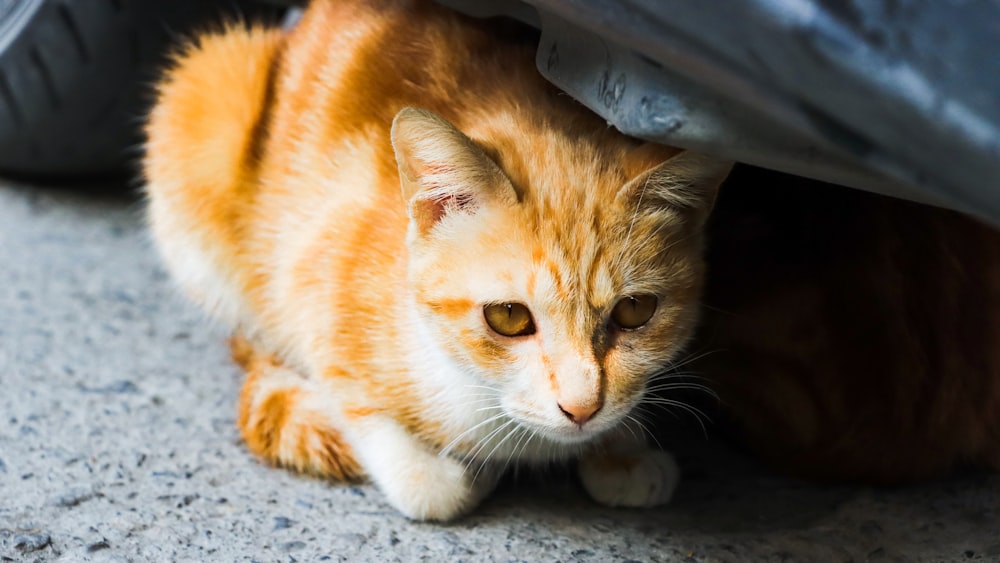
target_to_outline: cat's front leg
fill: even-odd
[[[583,486],[595,501],[608,506],[635,507],[650,507],[666,504],[672,497],[680,478],[680,469],[671,453],[649,447],[643,438],[626,432],[616,432],[579,460],[578,471]]]
[[[498,472],[490,470],[477,471],[476,467],[468,467],[453,458],[439,455],[393,420],[379,415],[371,415],[352,425],[355,429],[353,447],[368,475],[385,495],[388,501],[407,517],[418,520],[448,521],[471,511],[495,488],[499,477]]]

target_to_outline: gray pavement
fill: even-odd
[[[340,486],[261,465],[241,445],[233,421],[241,374],[228,360],[223,334],[174,292],[142,228],[140,203],[137,199],[0,183],[0,561],[318,561],[322,560],[535,561],[1000,561],[1000,475],[972,475],[917,487],[889,490],[814,486],[775,478],[738,454],[699,438],[680,457],[686,473],[674,505],[647,511],[605,509],[592,504],[566,473],[518,477],[471,516],[449,526],[411,523],[394,512],[371,486]]]

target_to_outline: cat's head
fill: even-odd
[[[408,240],[410,276],[422,324],[436,342],[470,377],[454,384],[491,388],[499,407],[518,423],[551,440],[563,443],[584,442],[619,424],[640,399],[651,376],[665,368],[692,335],[703,278],[702,227],[730,165],[691,153],[635,142],[612,133],[613,142],[595,146],[559,138],[525,140],[526,147],[481,140],[477,143],[431,111],[404,109],[394,120],[392,138],[410,219]]]

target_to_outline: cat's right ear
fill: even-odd
[[[700,227],[711,212],[719,187],[730,173],[733,163],[691,151],[680,151],[651,143],[647,143],[635,149],[629,156],[629,163],[635,176],[619,192],[617,199],[630,208],[644,206],[669,208],[679,212],[688,219],[691,226]]]
[[[495,162],[465,135],[444,119],[430,111],[414,108],[405,108],[396,115],[392,124],[391,138],[398,166],[403,196],[408,203],[408,213],[419,234],[424,235],[445,216],[452,213],[474,213],[483,206],[497,203],[509,205],[517,202],[516,193],[509,179]]]

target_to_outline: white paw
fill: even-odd
[[[472,510],[496,486],[497,472],[485,469],[477,475],[475,468],[467,468],[457,460],[437,454],[393,420],[381,417],[374,416],[355,421],[350,443],[366,472],[392,505],[409,518],[419,520],[448,521]]]
[[[673,456],[665,451],[648,449],[634,454],[601,455],[592,455],[581,460],[578,469],[581,480],[586,490],[595,501],[608,506],[637,507],[650,507],[665,504],[671,499],[679,481],[680,470]]]
[[[451,520],[474,509],[495,487],[496,479],[485,470],[472,481],[476,473],[475,468],[466,469],[454,459],[436,458],[424,458],[421,463],[397,470],[390,483],[382,482],[381,487],[389,502],[407,517],[416,520],[445,521]]]

